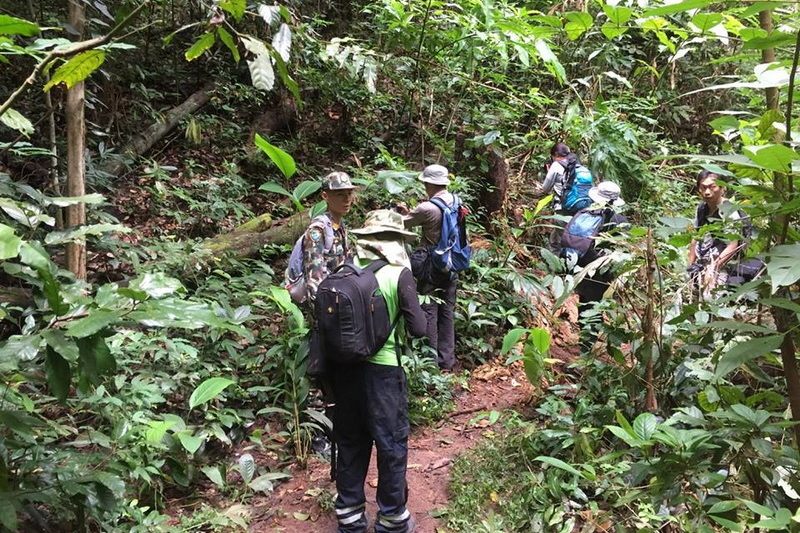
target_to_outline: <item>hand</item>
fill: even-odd
[[[400,202],[395,205],[394,210],[402,215],[408,215],[409,211],[409,209],[407,205],[403,202]]]

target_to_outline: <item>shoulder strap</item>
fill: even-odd
[[[435,205],[444,213],[449,208],[443,200],[439,197],[433,197],[428,200]]]
[[[577,156],[573,153],[570,153],[567,157],[566,165],[562,164],[563,169],[564,167],[565,174],[564,189],[569,190],[574,182],[576,174],[576,169],[579,164]]]

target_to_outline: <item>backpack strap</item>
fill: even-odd
[[[456,206],[457,197],[454,195],[454,202],[453,207],[448,206],[440,197],[433,197],[428,200],[435,205],[444,213],[447,209],[451,209]]]
[[[393,332],[395,344],[395,351],[399,367],[401,367],[401,351],[399,333],[397,326],[402,314],[401,310],[398,309],[397,314],[391,324],[390,332]],[[374,274],[383,267],[389,264],[385,259],[379,259],[373,261],[367,266],[362,269],[370,271]],[[354,264],[353,267],[358,268]]]
[[[564,171],[564,178],[563,189],[565,192],[570,190],[575,181],[576,173],[576,169],[580,164],[577,155],[570,153],[567,157],[566,165],[562,164]]]

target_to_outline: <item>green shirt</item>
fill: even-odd
[[[396,265],[388,264],[377,271],[376,275],[381,293],[385,299],[389,315],[390,323],[394,322],[400,311],[398,292],[398,281],[401,273],[404,267]],[[373,356],[367,360],[371,363],[392,366],[398,366],[398,357],[396,351],[395,333],[393,332],[382,348]],[[355,258],[355,264],[363,268],[372,262],[359,258]],[[402,333],[404,325],[404,321],[401,316],[394,328],[398,331]]]

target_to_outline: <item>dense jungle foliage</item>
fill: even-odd
[[[264,219],[284,220],[313,207],[318,179],[330,170],[347,170],[363,187],[350,225],[357,226],[367,210],[423,195],[414,173],[428,163],[445,163],[456,176],[456,188],[472,207],[473,268],[464,275],[457,310],[458,353],[467,369],[492,359],[523,360],[529,379],[541,388],[535,414],[503,413],[504,431],[458,460],[452,475],[452,511],[444,517],[448,531],[799,531],[800,376],[797,371],[800,188],[793,91],[800,48],[800,17],[795,3],[642,0],[547,3],[530,0],[384,0],[341,2],[293,0],[273,5],[243,0],[70,0],[5,0],[0,7],[0,254],[2,262],[0,373],[0,531],[228,531],[247,527],[247,514],[226,515],[206,505],[176,523],[163,513],[166,500],[213,484],[224,497],[243,503],[281,483],[289,462],[306,460],[323,419],[311,406],[316,400],[305,377],[304,318],[281,287],[291,236],[221,245],[217,235],[261,235]],[[615,240],[610,260],[620,275],[599,308],[601,343],[566,366],[550,356],[560,309],[583,274],[569,274],[545,247],[552,219],[548,201],[534,193],[554,141],[567,141],[598,177],[620,183],[634,228]],[[708,300],[691,300],[685,275],[687,246],[694,236],[694,176],[701,167],[719,172],[757,229],[746,252],[767,262],[757,280]],[[419,344],[407,358],[415,425],[446,417],[457,377],[441,375]],[[65,255],[86,244],[86,277],[66,268]],[[65,227],[64,212],[85,205],[86,223]],[[77,177],[85,180],[85,195],[67,192]],[[78,94],[83,114],[76,121],[69,97]],[[86,148],[69,152],[78,137]]]

